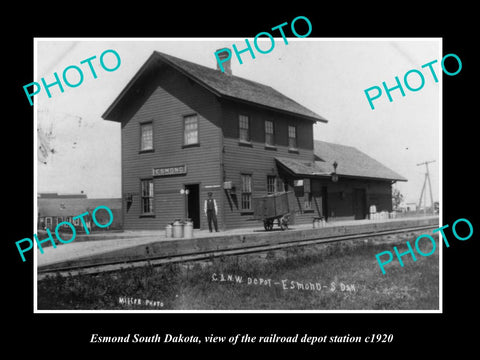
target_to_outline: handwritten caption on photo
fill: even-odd
[[[323,284],[318,282],[304,281],[300,281],[285,279],[281,279],[280,281],[276,281],[270,278],[252,277],[246,277],[234,274],[213,273],[211,277],[211,282],[243,284],[248,286],[271,287],[279,286],[284,291],[294,290],[303,291],[333,292],[337,291],[348,292],[355,292],[359,290],[354,284],[346,284],[342,282],[331,282],[328,284]]]
[[[118,298],[118,302],[120,305],[129,306],[142,306],[158,308],[163,308],[164,304],[162,301],[157,300],[143,299],[130,297],[122,296]]]

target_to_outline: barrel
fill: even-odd
[[[183,236],[183,223],[179,220],[175,220],[173,224],[173,237],[176,238],[182,238]]]
[[[187,219],[184,225],[184,237],[187,238],[192,238],[193,236],[193,222],[189,219]]]
[[[166,238],[170,238],[173,237],[173,228],[172,224],[168,224],[165,229],[165,234]]]

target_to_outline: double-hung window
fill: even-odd
[[[154,188],[153,179],[148,179],[144,180],[141,180],[141,208],[142,214],[153,214],[154,212],[153,204],[154,200]]]
[[[311,179],[305,179],[303,180],[304,188],[304,209],[305,211],[309,211],[312,210],[312,202],[311,183]]]
[[[309,192],[305,192],[304,195],[304,210],[309,211],[307,210],[312,210],[312,194]]]
[[[250,138],[249,117],[245,115],[239,115],[239,140],[245,142],[250,142]]]
[[[269,146],[273,146],[275,145],[274,132],[274,126],[273,121],[267,120],[265,122],[265,144]]]
[[[267,194],[272,194],[276,192],[276,176],[267,176]]]
[[[288,145],[289,149],[296,150],[297,148],[297,134],[296,127],[294,126],[288,126]]]
[[[143,151],[153,150],[153,125],[150,121],[149,123],[144,123],[140,124],[141,133],[140,140],[140,150]]]
[[[252,206],[252,176],[249,174],[241,174],[241,191],[242,189],[241,198],[241,210],[251,210]]]
[[[184,117],[184,145],[192,145],[197,144],[199,143],[198,130],[198,119],[197,115],[190,115]]]

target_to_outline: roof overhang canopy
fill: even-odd
[[[380,172],[370,168],[370,172],[360,173],[356,171],[354,167],[350,167],[348,163],[338,164],[338,168],[336,172],[333,163],[336,161],[307,161],[296,159],[281,157],[275,157],[277,165],[292,176],[302,178],[317,178],[321,179],[330,178],[334,174],[335,174],[342,178],[351,178],[368,180],[389,181],[406,181],[408,180],[392,171],[390,173]]]

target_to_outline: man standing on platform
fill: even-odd
[[[204,209],[205,215],[206,213],[209,229],[209,231],[212,232],[212,222],[213,220],[214,227],[216,232],[218,232],[217,218],[217,214],[218,210],[217,207],[216,200],[212,198],[212,192],[208,192],[208,198],[209,199],[205,200]]]

